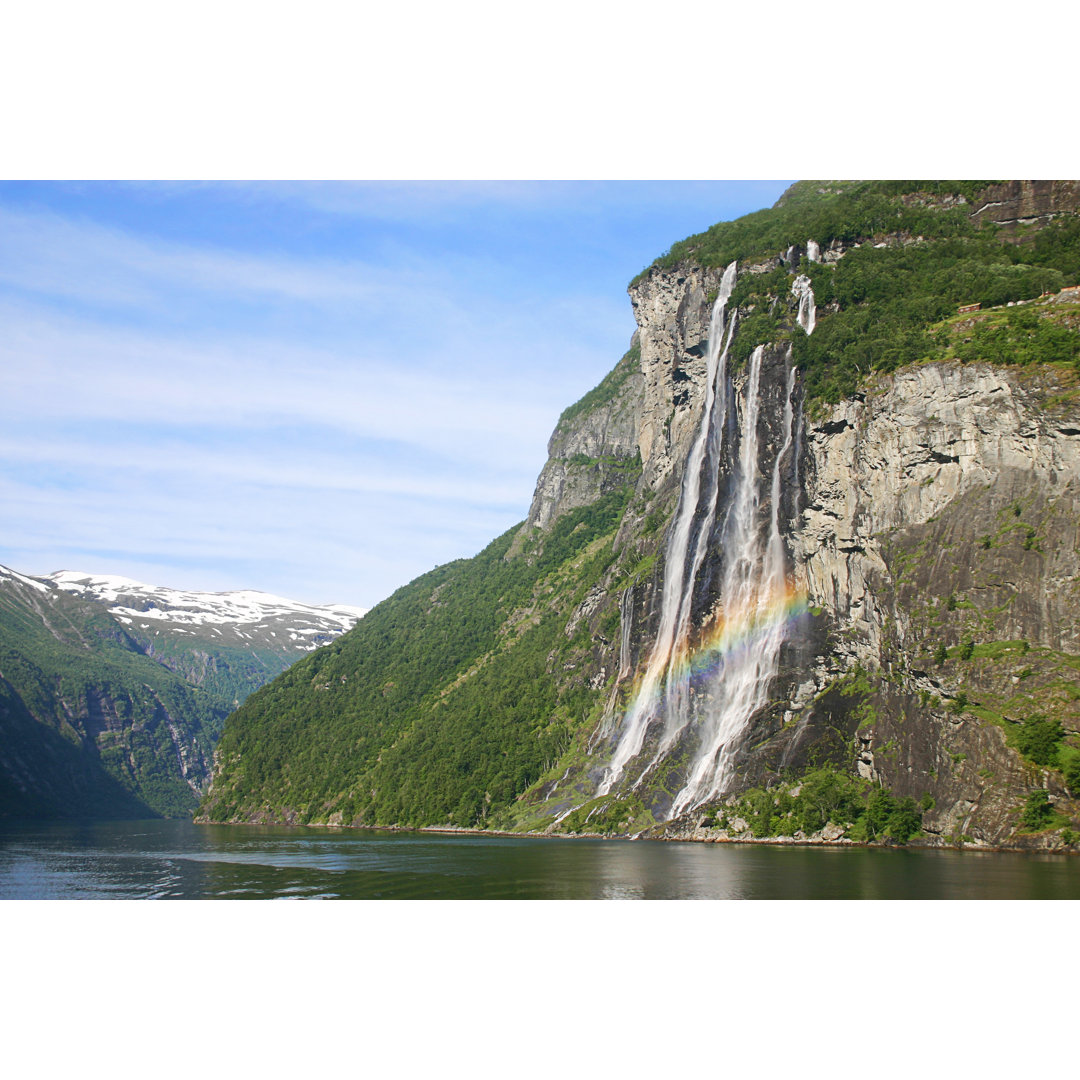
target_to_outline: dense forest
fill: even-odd
[[[589,646],[589,624],[582,622],[577,637],[565,635],[567,607],[579,602],[613,560],[612,540],[633,486],[628,482],[617,492],[566,515],[531,549],[512,559],[506,557],[517,528],[508,531],[473,559],[450,563],[416,579],[371,611],[352,631],[298,663],[271,684],[254,694],[231,718],[218,747],[219,760],[232,766],[226,779],[217,781],[203,809],[212,820],[226,820],[237,813],[283,815],[301,822],[332,819],[356,824],[479,824],[529,786],[562,755],[595,702],[596,692],[578,679],[561,685],[547,675],[554,656],[567,665]]]

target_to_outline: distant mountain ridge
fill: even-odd
[[[214,593],[155,586],[119,576],[63,571],[37,578],[0,565],[0,816],[120,817],[189,814],[209,778],[213,749],[225,716],[255,690],[300,658],[344,633],[364,614],[364,609],[345,605],[316,606],[252,590]]]
[[[367,609],[348,605],[310,605],[255,590],[216,592],[182,590],[147,584],[116,575],[95,575],[74,571],[57,571],[43,579],[72,594],[112,605],[108,609],[122,624],[148,630],[153,626],[140,621],[149,618],[158,630],[168,627],[172,632],[196,634],[203,628],[220,637],[229,636],[270,645],[279,632],[287,636],[288,648],[306,652],[326,643],[355,624]]]

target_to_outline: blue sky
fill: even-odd
[[[525,515],[551,430],[561,410],[598,382],[626,349],[634,325],[625,287],[632,276],[674,241],[713,223],[772,204],[788,183],[547,182],[486,183],[0,183],[0,351],[1,563],[32,574],[68,569],[119,573],[160,584],[203,589],[257,588],[312,602],[373,604],[413,577],[447,560],[472,554]]]

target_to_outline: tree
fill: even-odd
[[[1061,743],[1065,732],[1059,720],[1036,716],[1027,720],[1016,731],[1014,735],[1015,745],[1022,755],[1037,765],[1054,767],[1058,765]]]
[[[922,817],[912,797],[903,797],[889,816],[886,831],[889,836],[901,844],[906,844],[909,838],[919,831],[922,825]]]
[[[1031,831],[1036,831],[1044,828],[1051,823],[1054,817],[1054,812],[1048,793],[1045,789],[1036,789],[1028,795],[1021,818],[1022,826]]]
[[[1080,798],[1080,756],[1074,756],[1065,765],[1063,770],[1065,783],[1070,793],[1076,798]]]

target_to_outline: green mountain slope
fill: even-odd
[[[631,489],[629,484],[591,505],[569,512],[537,543],[514,557],[507,556],[516,529],[503,535],[475,558],[442,566],[397,591],[338,641],[298,663],[234,712],[218,748],[219,777],[201,812],[213,820],[248,819],[423,824],[435,821],[470,826],[484,821],[535,782],[566,752],[571,737],[594,708],[598,693],[576,670],[592,647],[587,622],[576,635],[565,633],[568,615],[613,563],[612,541]]]
[[[44,591],[10,577],[0,584],[0,724],[4,733],[0,758],[0,812],[5,816],[137,817],[190,814],[230,703],[196,688],[123,642],[115,623],[101,607],[55,590]]]
[[[64,573],[37,580],[0,567],[0,816],[105,818],[190,815],[194,810],[211,774],[213,750],[226,715],[258,687],[356,620],[348,609],[319,609],[253,593],[217,594],[185,593],[116,578]]]

